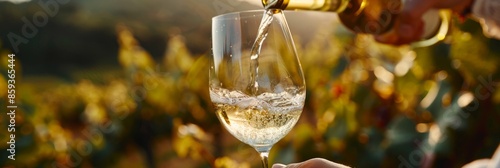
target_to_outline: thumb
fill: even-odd
[[[389,32],[375,37],[377,41],[388,44],[400,45],[409,43],[420,40],[421,36],[423,32],[424,24],[422,20],[423,14],[434,6],[436,2],[433,0],[403,0],[403,7],[397,16],[393,29]]]
[[[434,0],[404,0],[403,8],[396,21],[394,29],[397,39],[395,44],[405,44],[420,40],[422,33],[423,33],[424,23],[422,19],[423,14],[434,6],[435,2]]]
[[[434,0],[403,0],[403,8],[400,14],[407,15],[412,18],[421,18],[424,13],[435,6],[436,5],[436,1]]]
[[[274,164],[273,163],[272,168],[286,168],[286,165],[282,164]]]

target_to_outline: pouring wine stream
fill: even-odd
[[[278,2],[277,0],[274,0],[264,7],[266,8],[265,9],[264,14],[259,27],[257,36],[255,41],[251,50],[251,62],[250,71],[251,77],[250,82],[248,88],[250,92],[251,95],[257,95],[258,93],[258,86],[259,88],[258,80],[259,64],[258,59],[261,52],[262,45],[266,38],[268,34],[268,31],[273,21],[273,16],[275,13],[279,13],[282,11],[278,9],[271,9],[269,8]]]

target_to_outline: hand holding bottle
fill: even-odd
[[[267,8],[271,8],[326,11],[338,13],[340,19],[345,26],[355,32],[373,34],[379,42],[396,45],[408,44],[416,42],[428,41],[424,45],[434,43],[426,40],[429,38],[438,37],[443,34],[434,32],[437,30],[441,33],[441,28],[444,28],[442,33],[446,34],[446,27],[437,28],[439,22],[438,13],[431,10],[440,9],[451,9],[452,12],[463,17],[471,14],[482,26],[486,36],[500,39],[500,7],[500,0],[305,0],[262,0],[263,5]],[[446,25],[446,22],[442,22],[441,25]],[[437,40],[442,40],[443,36]],[[404,3],[401,9],[401,3]]]
[[[463,14],[469,10],[474,0],[438,0],[440,1],[432,0],[406,0],[403,8],[396,19],[393,32],[391,32],[376,36],[377,41],[384,43],[398,45],[406,44],[420,40],[423,32],[424,23],[422,19],[423,14],[428,11],[432,9],[440,9],[444,8],[451,9],[454,13]]]
[[[367,34],[371,34],[379,37],[381,42],[392,44],[399,44],[410,43],[418,40],[420,44],[415,46],[424,46],[432,44],[442,39],[447,30],[449,22],[449,17],[440,14],[437,10],[433,11],[426,11],[434,6],[438,6],[436,2],[426,0],[424,4],[417,0],[306,0],[261,0],[265,8],[275,8],[293,10],[297,9],[302,10],[314,10],[336,12],[342,24],[347,28],[357,33]],[[396,27],[403,30],[395,30],[396,22],[408,24],[409,26]],[[468,1],[472,0],[445,0],[445,2]],[[408,33],[400,33],[405,36],[400,38],[398,35],[399,32],[410,32]],[[403,12],[403,8],[405,9],[402,19],[398,16]],[[427,10],[417,10],[415,13],[414,9],[421,9],[424,8]],[[417,19],[406,19],[410,16]],[[446,3],[442,2],[441,6],[446,6]],[[408,11],[414,12],[409,14]]]

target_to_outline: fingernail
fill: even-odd
[[[272,168],[285,168],[286,166],[287,165],[281,164],[273,164]]]
[[[405,37],[410,38],[408,37],[413,37],[414,33],[415,33],[413,27],[409,25],[405,24],[403,24],[399,26],[398,32],[399,36]]]

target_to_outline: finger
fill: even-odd
[[[381,43],[390,44],[396,44],[397,40],[398,42],[398,37],[396,33],[394,32],[396,31],[390,31],[392,32],[383,33],[385,34],[375,36],[375,40]]]
[[[492,158],[489,164],[490,167],[500,167],[500,145],[498,146],[496,151],[492,157]]]
[[[423,32],[423,24],[422,17],[424,13],[433,7],[436,1],[432,0],[406,0],[403,9],[399,15],[395,25],[395,29],[398,39],[396,44],[405,44],[420,40],[420,38]]]
[[[282,164],[274,164],[273,163],[272,168],[286,168],[286,165]]]
[[[287,168],[348,168],[347,166],[332,162],[325,159],[319,158],[315,158],[299,163],[291,164],[286,167]]]
[[[398,38],[396,43],[394,44],[399,45],[406,44],[420,40],[423,32],[424,24],[421,18],[413,19],[412,23],[405,20],[410,20],[410,19],[403,15],[404,16],[401,16],[400,22],[395,25],[397,25],[396,30],[397,36]]]
[[[378,42],[395,45],[401,45],[406,44],[420,40],[420,38],[423,32],[423,26],[422,15],[433,6],[436,2],[433,0],[406,0],[402,10],[397,17],[398,17],[395,22],[393,30],[382,35],[376,36],[375,38]]]
[[[286,166],[286,168],[313,168],[311,167],[307,167],[307,166],[306,162],[308,161],[304,161],[304,162],[297,163],[293,163]]]
[[[424,13],[428,10],[434,7],[438,1],[432,0],[405,0],[403,6],[403,8],[401,14],[409,16],[411,18],[421,18]]]
[[[478,159],[480,160],[476,160],[467,164],[462,167],[463,168],[473,168],[488,167],[488,165],[490,161],[489,159]]]
[[[422,20],[420,19],[416,19],[418,20],[405,24],[398,20],[395,24],[393,30],[391,30],[391,31],[381,35],[375,36],[375,40],[382,43],[394,45],[401,45],[406,44],[420,40],[421,40],[421,36],[424,30],[424,25]],[[405,20],[407,18],[398,18],[401,20]]]

